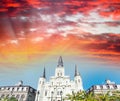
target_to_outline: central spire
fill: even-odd
[[[78,71],[77,65],[75,65],[75,75],[73,76],[80,76],[79,72]]]
[[[63,63],[62,56],[60,56],[58,60],[58,64],[57,67],[63,67]]]
[[[46,78],[45,68],[44,66],[43,77],[44,78]]]

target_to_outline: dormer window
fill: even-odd
[[[110,89],[110,86],[108,85],[107,84],[107,88]]]
[[[103,89],[103,85],[101,85],[100,88]]]
[[[117,85],[114,85],[114,88],[117,89]]]

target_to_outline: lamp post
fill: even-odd
[[[60,90],[61,100],[62,101],[62,96],[63,92],[61,91]]]
[[[54,92],[52,90],[51,95],[51,101],[53,101],[53,96]]]

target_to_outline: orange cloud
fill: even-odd
[[[28,59],[36,54],[42,55],[45,54],[55,55],[64,54],[72,55],[73,54],[87,54],[88,58],[90,56],[109,59],[113,57],[118,60],[119,55],[120,51],[120,38],[119,34],[107,34],[95,35],[88,33],[84,33],[85,29],[89,28],[88,31],[92,33],[92,29],[91,26],[93,27],[94,26],[98,31],[99,29],[99,23],[101,27],[100,28],[100,29],[106,25],[107,29],[115,27],[116,33],[119,33],[116,27],[120,28],[119,27],[119,22],[113,20],[118,20],[120,19],[120,15],[119,4],[120,0],[111,0],[113,1],[105,0],[94,1],[88,0],[54,0],[47,0],[43,1],[37,0],[27,0],[21,1],[7,0],[2,0],[2,2],[0,2],[1,7],[0,8],[0,14],[3,15],[0,19],[0,34],[1,32],[0,40],[1,44],[0,45],[0,52],[2,55],[2,57],[7,57],[16,59],[14,56],[18,56],[17,59],[20,60],[19,57],[21,58],[21,54],[26,60]],[[89,15],[90,13],[92,14],[92,12],[97,13],[98,20],[100,19],[100,23],[97,21],[97,17],[94,21],[94,14],[93,15]],[[102,17],[108,17],[110,18],[109,19],[104,22],[104,18],[102,21]],[[8,16],[8,14],[12,15],[12,17]],[[106,30],[102,32],[110,32]],[[110,17],[114,18],[112,20]],[[3,59],[1,58],[0,62]],[[87,21],[87,17],[89,21]],[[12,56],[10,55],[12,52]],[[101,30],[100,33],[102,33]],[[21,37],[22,35],[23,39]],[[72,34],[77,34],[75,35]]]
[[[25,62],[30,60],[28,59],[35,59],[36,56],[43,56],[44,58],[44,55],[61,55],[59,54],[66,55],[71,55],[69,56],[79,55],[81,54],[86,57],[91,58],[89,57],[99,58],[103,58],[107,60],[115,61],[119,61],[120,55],[120,35],[112,34],[94,35],[90,34],[86,35],[86,34],[81,37],[81,36],[74,35],[70,34],[65,37],[58,34],[55,34],[48,37],[43,34],[42,37],[37,35],[37,37],[33,36],[35,37],[28,36],[26,39],[22,40],[18,40],[18,43],[15,42],[17,41],[7,41],[10,42],[3,45],[1,44],[0,48],[0,52],[4,58],[5,57],[8,58],[9,62],[10,62],[10,58],[12,58],[14,63],[14,58],[16,61],[16,57],[19,61]],[[25,60],[23,59],[24,57],[25,59]],[[22,56],[23,58],[20,57]]]

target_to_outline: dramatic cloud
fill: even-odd
[[[6,59],[5,61],[0,61],[3,62],[7,62],[6,60],[8,60],[8,62],[15,62],[18,60],[19,60],[18,62],[24,62],[29,61],[33,59],[37,56],[50,55],[60,55],[58,54],[66,55],[70,55],[72,56],[77,54],[78,55],[82,55],[89,58],[92,57],[101,59],[103,58],[113,62],[115,62],[119,61],[120,55],[120,35],[115,34],[111,34],[93,35],[88,33],[84,34],[86,33],[79,35],[74,35],[70,34],[66,36],[65,37],[58,34],[54,34],[50,36],[46,36],[45,34],[41,35],[33,34],[30,35],[26,38],[20,38],[17,40],[9,40],[5,42],[4,42],[0,45],[0,49],[1,57]],[[12,58],[14,60],[12,60],[8,58]],[[21,58],[22,57],[24,58]],[[17,57],[17,60],[16,59]]]
[[[48,54],[53,55],[66,54],[70,55],[79,54],[88,54],[84,56],[99,58],[105,58],[111,60],[118,61],[120,57],[120,4],[120,0],[111,0],[113,1],[105,0],[19,0],[2,0],[0,3],[0,59],[1,63],[5,62],[3,58],[10,62],[17,62],[13,60],[18,60],[18,62],[23,61],[29,61],[29,59],[32,59],[38,55],[43,56],[41,55]]]

